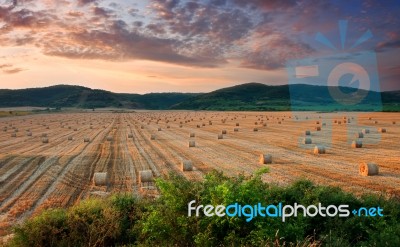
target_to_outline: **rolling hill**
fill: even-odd
[[[199,94],[185,93],[168,93],[130,94],[115,93],[103,90],[86,88],[81,86],[59,85],[41,88],[32,88],[16,90],[0,89],[0,107],[9,107],[24,106],[62,108],[66,107],[89,108],[116,107],[134,109],[164,110],[168,109],[181,110],[261,110],[265,111],[284,110],[319,110],[324,111],[345,110],[368,111],[373,110],[400,111],[400,91],[378,93],[365,91],[356,92],[350,88],[338,88],[343,92],[351,94],[355,97],[359,97],[363,93],[368,95],[360,103],[353,107],[339,104],[332,99],[328,87],[304,85],[292,85],[270,86],[258,83],[247,83],[231,87],[221,89],[208,93]],[[383,108],[374,104],[378,101],[383,103]]]

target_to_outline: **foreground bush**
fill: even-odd
[[[218,172],[208,173],[203,181],[193,182],[172,174],[168,180],[159,179],[156,183],[162,196],[154,200],[134,198],[128,195],[117,195],[105,200],[88,199],[75,206],[65,210],[61,209],[48,210],[15,228],[15,238],[10,242],[10,246],[120,246],[129,245],[152,246],[316,246],[400,246],[400,202],[396,199],[387,199],[370,195],[358,198],[337,188],[313,185],[310,181],[301,180],[288,187],[279,187],[261,182],[262,171],[252,177],[241,176],[233,178],[227,177]],[[384,217],[357,217],[351,216],[347,218],[297,217],[288,218],[285,223],[279,218],[257,217],[247,223],[246,218],[232,217],[188,217],[188,203],[196,199],[196,204],[227,205],[237,202],[241,204],[255,204],[260,202],[266,204],[276,204],[280,202],[292,205],[296,202],[305,205],[319,204],[328,205],[347,204],[351,207],[374,207],[379,206],[384,209]]]

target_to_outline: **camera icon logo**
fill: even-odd
[[[331,112],[340,111],[351,112],[355,124],[357,121],[355,112],[382,111],[382,104],[376,55],[374,51],[354,51],[352,50],[372,37],[371,31],[369,30],[359,37],[353,45],[346,51],[346,44],[347,22],[343,20],[339,22],[339,27],[341,50],[336,47],[321,33],[317,33],[315,39],[333,51],[331,55],[323,57],[307,58],[296,60],[292,60],[287,62],[288,81],[291,105],[291,108],[295,115],[299,111],[308,111]],[[326,121],[325,134],[332,134],[332,125]],[[308,117],[307,119],[295,118],[298,121],[306,121],[317,120]],[[354,128],[348,128],[349,131],[348,136],[352,135],[351,131],[354,132]],[[324,144],[329,147],[330,143]]]

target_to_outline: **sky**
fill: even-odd
[[[165,92],[207,92],[221,88],[249,82],[256,82],[272,85],[288,84],[289,80],[287,66],[290,61],[347,54],[343,60],[355,58],[354,54],[366,51],[376,54],[376,63],[381,91],[400,90],[400,2],[396,0],[378,1],[355,1],[235,0],[118,0],[0,0],[0,88],[18,89],[63,84],[78,85],[117,92],[134,93]],[[340,20],[348,22],[345,37],[341,36],[338,24]],[[358,45],[354,46],[362,37],[368,37]]]

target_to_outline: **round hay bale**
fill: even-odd
[[[197,128],[200,128],[200,125],[196,125]]]
[[[362,132],[358,132],[356,135],[357,138],[364,138],[364,133]]]
[[[263,127],[267,127],[267,124],[265,123],[264,122]]]
[[[222,134],[218,134],[218,139],[223,139],[223,135]]]
[[[69,141],[73,140],[73,138],[74,137],[70,136],[68,138]]]
[[[362,148],[362,142],[360,140],[356,140],[352,142],[351,147],[354,148]]]
[[[376,164],[372,163],[360,163],[359,168],[359,174],[363,176],[367,176],[378,175],[379,173],[379,168]]]
[[[162,130],[159,126],[158,131],[162,131]]]
[[[368,129],[363,129],[362,132],[364,134],[369,134],[370,132],[370,130]]]
[[[171,127],[168,125],[167,128],[168,129]]]
[[[326,152],[325,147],[321,145],[316,145],[314,149],[314,154],[325,154]]]
[[[190,135],[190,138],[194,138],[195,137],[195,133],[190,133],[189,137]]]
[[[258,131],[258,128],[254,128],[253,131],[256,132]]]
[[[262,164],[271,164],[272,162],[272,155],[268,154],[261,154],[260,156],[259,163]]]
[[[234,132],[238,132],[240,130],[238,128],[234,128]]]
[[[195,146],[195,141],[191,140],[193,141],[189,141],[189,147],[195,147],[196,145]]]
[[[181,163],[181,170],[184,171],[193,171],[193,163],[191,161],[187,160],[182,160]]]
[[[49,139],[47,137],[43,137],[42,139],[42,143],[46,144],[49,143]]]
[[[90,138],[86,137],[85,136],[84,141],[85,143],[89,143],[90,142]]]
[[[394,121],[391,123],[395,125],[397,123]]]
[[[315,129],[317,131],[321,131],[321,127],[320,126],[316,126]]]
[[[227,131],[226,130],[222,130],[221,134],[222,133],[223,134],[227,134]]]
[[[310,130],[306,130],[305,133],[305,135],[311,135],[311,134]]]
[[[321,123],[318,121],[315,122],[317,125]]]
[[[155,140],[156,138],[156,137],[153,133],[150,137],[150,140]]]
[[[128,138],[133,138],[133,134],[131,132],[129,135],[128,133]]]
[[[105,139],[108,141],[113,141],[113,137],[111,136],[109,136]]]
[[[386,133],[388,131],[384,128],[380,128],[379,127],[378,132],[382,133]]]
[[[236,123],[236,126],[239,126],[239,123]]]
[[[152,182],[153,180],[153,174],[151,170],[144,170],[139,172],[139,182],[140,184],[146,182]]]
[[[179,125],[180,128],[184,127],[182,126],[184,125]]]
[[[312,139],[310,137],[306,137],[305,139],[304,137],[304,144],[312,144]]]
[[[108,182],[108,176],[107,172],[96,172],[98,173],[94,173],[93,180],[95,186],[107,186]]]

